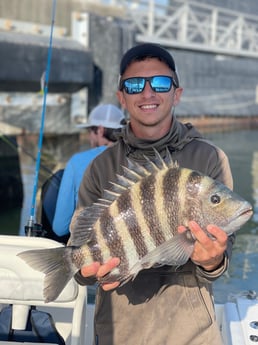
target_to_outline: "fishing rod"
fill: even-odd
[[[55,20],[56,4],[56,0],[52,0],[52,13],[51,24],[50,37],[48,51],[46,70],[43,75],[44,75],[44,81],[41,83],[43,84],[41,88],[43,92],[43,101],[41,119],[41,123],[38,144],[38,149],[35,170],[35,174],[33,192],[31,206],[30,216],[27,224],[25,227],[25,234],[28,236],[39,236],[42,232],[42,226],[36,223],[35,220],[36,198],[38,186],[39,172],[40,168],[41,154],[43,139],[45,119],[46,107],[46,101],[48,92],[48,88],[49,78],[51,66],[52,46],[54,25]]]

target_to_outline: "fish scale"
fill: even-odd
[[[33,268],[45,273],[44,284],[44,294],[46,302],[55,300],[68,282],[80,269],[84,265],[88,265],[95,261],[102,263],[112,257],[120,257],[120,265],[100,279],[100,283],[119,281],[121,286],[129,280],[134,279],[140,271],[154,266],[171,265],[179,266],[185,264],[189,259],[193,251],[195,240],[189,230],[179,234],[177,230],[179,225],[188,226],[189,221],[195,220],[205,232],[208,224],[215,224],[229,235],[240,228],[252,216],[252,206],[248,202],[219,182],[197,171],[180,167],[172,161],[170,154],[163,160],[155,150],[155,161],[146,158],[146,165],[142,166],[132,161],[128,160],[128,166],[124,168],[124,175],[117,175],[117,181],[112,183],[112,189],[104,191],[103,197],[90,207],[83,209],[77,214],[70,240],[71,246],[41,250],[31,250],[17,254],[20,258],[24,260]]]

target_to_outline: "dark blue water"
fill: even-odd
[[[251,202],[254,208],[254,216],[242,229],[238,231],[236,242],[234,247],[232,259],[228,272],[214,283],[215,301],[222,302],[226,301],[228,294],[237,294],[250,289],[258,291],[258,190],[258,130],[240,130],[236,131],[206,134],[206,136],[225,151],[229,157],[234,180],[234,190],[246,199]],[[27,161],[23,166],[23,178],[25,195],[22,213],[20,210],[13,210],[7,213],[0,215],[0,233],[5,234],[17,234],[23,230],[30,216],[31,203],[34,179],[34,162],[29,165]]]

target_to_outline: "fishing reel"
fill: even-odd
[[[25,227],[25,232],[26,236],[31,237],[45,237],[47,233],[47,231],[43,229],[42,224],[31,222],[29,221],[27,225]]]

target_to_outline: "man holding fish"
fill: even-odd
[[[180,86],[174,61],[170,53],[160,46],[152,43],[144,43],[130,49],[123,56],[120,66],[120,77],[117,96],[122,107],[130,113],[130,121],[123,129],[117,142],[93,160],[84,175],[79,191],[78,205],[70,226],[71,234],[69,246],[38,251],[34,250],[17,254],[34,268],[45,273],[44,293],[46,302],[56,299],[66,284],[73,276],[82,286],[98,282],[95,316],[95,345],[223,345],[215,318],[212,289],[212,282],[226,271],[231,255],[235,232],[252,216],[251,204],[232,192],[233,184],[228,158],[223,151],[208,141],[190,124],[183,124],[175,118],[174,109],[179,103],[183,90]]]
[[[211,224],[204,230],[192,219],[187,225],[196,240],[190,261],[178,268],[165,266],[140,272],[136,278],[119,288],[119,282],[103,284],[98,290],[96,301],[95,328],[95,344],[102,345],[128,344],[169,345],[217,345],[222,344],[214,316],[211,282],[224,273],[227,268],[232,249],[233,236],[228,237],[222,229]],[[103,189],[108,187],[108,181],[115,181],[115,173],[121,173],[121,165],[126,165],[126,156],[141,163],[144,155],[150,157],[153,147],[164,157],[164,149],[168,148],[173,158],[181,166],[197,170],[220,181],[232,189],[233,185],[230,167],[226,155],[219,149],[204,140],[201,136],[190,124],[184,125],[178,122],[173,113],[180,100],[183,90],[180,86],[173,57],[166,50],[157,45],[147,43],[134,47],[125,53],[121,62],[119,88],[117,95],[121,105],[130,115],[130,122],[124,132],[124,136],[115,147],[108,150],[97,158],[85,175],[79,191],[79,207],[89,206],[99,198]],[[119,258],[111,258],[103,266],[96,262],[91,265],[83,267],[76,277],[81,284],[87,284],[83,277],[96,276],[97,280],[119,265]],[[183,224],[178,229],[179,233],[187,230]],[[209,231],[210,237],[205,230]]]

